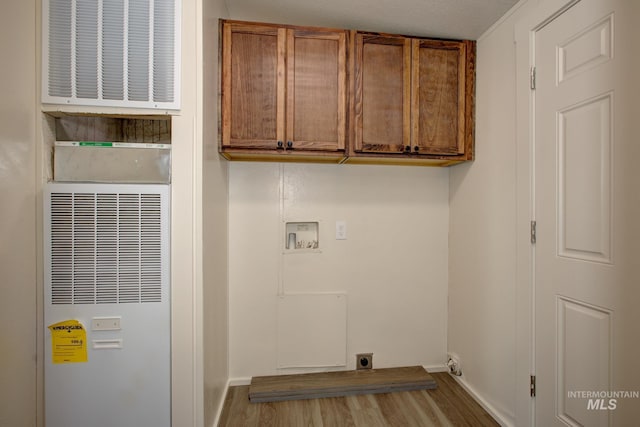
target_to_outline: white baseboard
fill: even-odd
[[[448,372],[448,368],[447,366],[443,364],[444,365],[436,365],[424,366],[423,364],[423,367],[427,372],[432,373],[444,372]]]
[[[501,426],[506,427],[515,427],[514,419],[510,419],[500,412],[494,406],[489,403],[477,393],[475,389],[468,384],[462,377],[451,375],[465,391],[467,391],[475,401],[487,411]]]
[[[251,377],[242,377],[238,378],[234,378],[229,380],[229,386],[241,386],[250,385],[251,383]]]
[[[212,426],[209,427],[213,427],[218,426],[222,412],[224,408],[224,404],[226,400],[226,397],[228,393],[230,385],[230,381],[228,379],[225,386],[225,387],[219,402],[218,403],[218,407],[216,415],[214,418],[214,422]]]

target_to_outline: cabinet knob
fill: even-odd
[[[288,148],[292,148],[293,146],[293,142],[291,141],[287,141],[287,146]]]
[[[414,149],[415,152],[418,152],[419,150],[419,146],[415,146]]]
[[[405,147],[405,152],[409,152],[411,151],[411,147],[408,145],[406,146]]]
[[[278,148],[282,148],[283,146],[283,141],[277,141],[277,146]]]

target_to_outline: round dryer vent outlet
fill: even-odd
[[[359,353],[361,354],[356,354],[356,370],[368,369],[372,369],[373,365],[373,353]]]

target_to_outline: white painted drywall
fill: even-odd
[[[448,197],[448,170],[436,168],[385,166],[254,163],[235,162],[229,165],[229,373],[231,379],[291,372],[277,369],[277,293],[345,292],[347,296],[347,365],[339,369],[355,369],[355,353],[374,352],[374,367],[421,365],[442,365],[445,361],[446,346]],[[284,235],[282,219],[293,221],[320,221],[320,253],[283,255]],[[348,240],[335,240],[335,223],[338,219],[346,221]]]
[[[197,47],[201,42],[201,27],[198,22],[201,2],[197,0],[182,0],[182,82],[181,114],[172,118],[172,162],[171,229],[172,355],[172,425],[202,426],[202,391],[198,383],[201,379],[202,367],[196,357],[203,344],[196,302],[197,295],[202,292],[202,283],[197,256],[200,243],[196,230],[197,204],[200,200],[197,181],[197,162],[199,146],[202,142],[202,130],[197,128],[202,116],[198,116],[202,104],[199,95],[202,85],[202,56]]]
[[[198,302],[202,315],[203,351],[202,355],[203,371],[204,426],[213,427],[216,423],[223,405],[228,378],[228,277],[227,272],[228,258],[227,244],[228,214],[228,162],[218,155],[218,19],[227,15],[226,7],[223,0],[204,0],[203,5],[203,61],[204,67],[203,78],[203,136],[202,149],[199,160],[202,164],[202,177],[198,178],[202,202],[200,221],[202,225],[202,297]]]
[[[0,325],[0,426],[35,426],[37,409],[36,374],[37,269],[36,256],[37,252],[36,229],[38,187],[36,181],[36,2],[32,1],[4,2],[0,19],[0,55],[3,59],[0,87],[0,192]]]
[[[476,158],[474,162],[450,168],[449,304],[448,323],[448,351],[458,356],[462,367],[464,383],[485,400],[505,422],[514,424],[516,411],[516,295],[516,105],[516,48],[514,44],[514,25],[532,10],[534,1],[520,3],[494,27],[479,39],[477,46],[476,131]]]

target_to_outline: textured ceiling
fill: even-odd
[[[519,0],[226,0],[229,13],[232,19],[288,24],[331,27],[434,37],[476,39]]]

